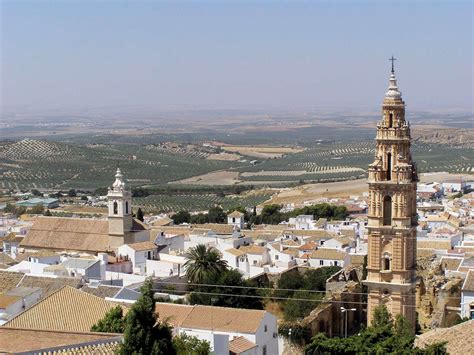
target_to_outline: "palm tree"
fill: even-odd
[[[221,259],[219,252],[214,249],[208,248],[204,245],[200,244],[195,247],[190,248],[186,256],[187,260],[184,265],[187,279],[190,283],[202,283],[208,276],[226,271],[228,268],[227,261]]]

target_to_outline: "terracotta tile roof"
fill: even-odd
[[[18,285],[20,287],[38,287],[42,289],[42,297],[44,298],[55,292],[60,289],[64,286],[69,286],[75,288],[79,288],[82,283],[81,277],[49,277],[41,276],[25,275],[21,281]]]
[[[131,230],[134,231],[139,231],[148,230],[149,228],[145,223],[140,221],[140,220],[134,218],[132,221],[132,225]]]
[[[333,239],[339,242],[342,246],[346,246],[352,243],[352,239],[346,236],[336,236],[331,239]]]
[[[112,286],[100,285],[96,287],[92,287],[89,285],[84,285],[80,290],[99,297],[104,298],[108,297],[113,298],[121,289],[121,287],[116,286]]]
[[[0,270],[0,292],[5,292],[16,287],[24,276],[24,273],[7,271],[4,270]]]
[[[415,341],[415,346],[423,348],[428,345],[440,342],[447,342],[446,348],[448,354],[472,354],[474,334],[474,320],[470,320],[448,328],[437,328],[420,335]]]
[[[281,253],[297,257],[299,254],[299,253],[298,249],[284,249]]]
[[[364,263],[364,255],[356,254],[349,254],[350,256],[350,261],[351,265],[358,266],[362,266]]]
[[[300,244],[296,242],[291,239],[287,239],[289,240],[285,240],[281,241],[281,245],[282,244],[286,246],[291,246],[295,247],[300,245]]]
[[[5,327],[0,327],[0,353],[7,353],[30,352],[39,353],[39,350],[51,349],[55,349],[54,354],[63,353],[67,350],[70,354],[74,353],[89,354],[110,354],[114,353],[102,351],[108,348],[104,345],[111,347],[115,344],[115,349],[121,340],[122,336],[117,334],[103,333],[91,333],[67,332],[51,331],[35,329],[25,329]],[[98,351],[87,351],[89,350],[100,350]]]
[[[227,217],[236,218],[241,218],[245,215],[244,214],[238,211],[233,211],[233,212],[227,215]]]
[[[450,250],[451,248],[451,244],[450,240],[417,240],[417,249],[433,249],[446,250]]]
[[[11,242],[16,242],[18,243],[22,241],[24,236],[17,236],[14,232],[10,233],[5,237],[0,240],[4,241]]]
[[[302,254],[299,258],[300,259],[309,259],[311,257],[311,253],[306,253]]]
[[[254,240],[259,239],[268,241],[272,241],[281,236],[281,231],[279,230],[242,230],[244,231],[240,231],[246,236],[250,237]]]
[[[343,260],[346,255],[346,253],[333,249],[323,249],[319,248],[321,249],[316,250],[311,253],[311,258],[314,259],[337,260]]]
[[[205,224],[194,224],[193,227],[194,229],[198,229],[211,230],[217,234],[232,234],[233,232],[234,227],[233,225],[225,224],[211,223],[207,223]]]
[[[129,247],[136,251],[143,251],[156,249],[158,248],[156,244],[150,241],[146,241],[144,242],[140,242],[127,244]]]
[[[466,278],[463,284],[462,289],[464,291],[474,291],[474,270],[469,270],[466,276]]]
[[[10,305],[22,299],[21,297],[3,294],[0,294],[0,308],[6,308]]]
[[[193,309],[183,322],[181,327],[188,328],[192,328],[243,333],[252,333],[256,332],[264,317],[266,311],[260,310],[243,309],[219,307],[197,305]]]
[[[16,261],[20,262],[26,260],[27,262],[29,257],[35,257],[39,258],[53,256],[59,256],[57,257],[61,256],[53,251],[47,250],[40,250],[36,252],[28,252],[18,253],[16,256]]]
[[[64,286],[63,288],[45,298],[9,321],[3,326],[8,327],[74,332],[89,332],[92,325],[96,324],[98,320],[102,319],[107,311],[116,306],[117,303],[106,301],[101,298],[79,290],[69,286]]]
[[[260,325],[266,312],[262,310],[256,310],[221,307],[197,305],[193,306],[172,304],[168,303],[156,303],[156,309],[160,318],[167,318],[171,316],[170,323],[175,327],[210,330],[227,332],[244,333],[255,333]]]
[[[175,234],[188,236],[192,230],[190,226],[162,226],[158,228],[153,228],[153,231],[157,231],[154,234],[156,238],[156,234],[160,232],[164,232],[166,234]]]
[[[167,226],[171,224],[172,224],[173,220],[167,217],[162,217],[164,218],[160,218],[152,222],[151,225],[155,227],[163,226]]]
[[[183,305],[167,303],[161,303],[157,302],[155,309],[158,315],[159,319],[163,320],[167,322],[174,327],[180,327],[186,318],[193,310],[194,306]]]
[[[18,263],[15,259],[11,258],[8,254],[1,252],[0,253],[0,263],[2,264],[9,265],[13,265]]]
[[[287,229],[283,231],[283,234],[287,235],[291,235],[301,237],[317,237],[321,238],[324,237],[328,238],[332,238],[336,235],[333,233],[331,233],[325,230],[301,230],[291,229]]]
[[[264,247],[259,246],[255,245],[251,245],[249,246],[242,246],[238,249],[241,251],[247,254],[254,254],[259,255],[263,254],[266,250],[266,248]]]
[[[244,337],[242,336],[238,336],[240,337],[235,337],[230,341],[229,342],[229,352],[236,354],[240,354],[256,347],[256,344],[250,341]]]
[[[463,258],[443,257],[442,257],[440,262],[443,269],[444,270],[456,271],[463,260]]]
[[[315,249],[318,245],[318,244],[312,241],[309,242],[299,247],[299,250],[310,250]]]
[[[91,251],[98,252],[109,251],[108,220],[101,220],[85,218],[49,217],[38,217],[35,221],[20,245],[24,247],[63,250]]]
[[[241,250],[234,248],[228,248],[230,249],[226,249],[225,252],[229,253],[235,256],[239,256],[246,255],[244,254],[246,253]]]

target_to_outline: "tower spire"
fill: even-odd
[[[392,62],[391,65],[391,73],[394,74],[394,61],[398,59],[394,58],[393,54],[392,56],[389,60]]]

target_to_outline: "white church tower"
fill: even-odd
[[[119,168],[115,175],[115,181],[112,186],[108,190],[108,213],[109,235],[114,236],[120,236],[124,238],[132,230],[133,222],[131,207],[131,201],[132,197],[130,191],[126,185],[126,182]]]

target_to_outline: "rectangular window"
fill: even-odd
[[[334,261],[334,265],[337,266],[338,266],[338,261]]]
[[[262,355],[267,355],[267,349],[266,345],[264,345],[262,351]]]
[[[322,266],[323,264],[324,266],[324,260],[320,260],[319,264]]]
[[[275,255],[275,260],[279,260],[279,256],[277,255]]]

